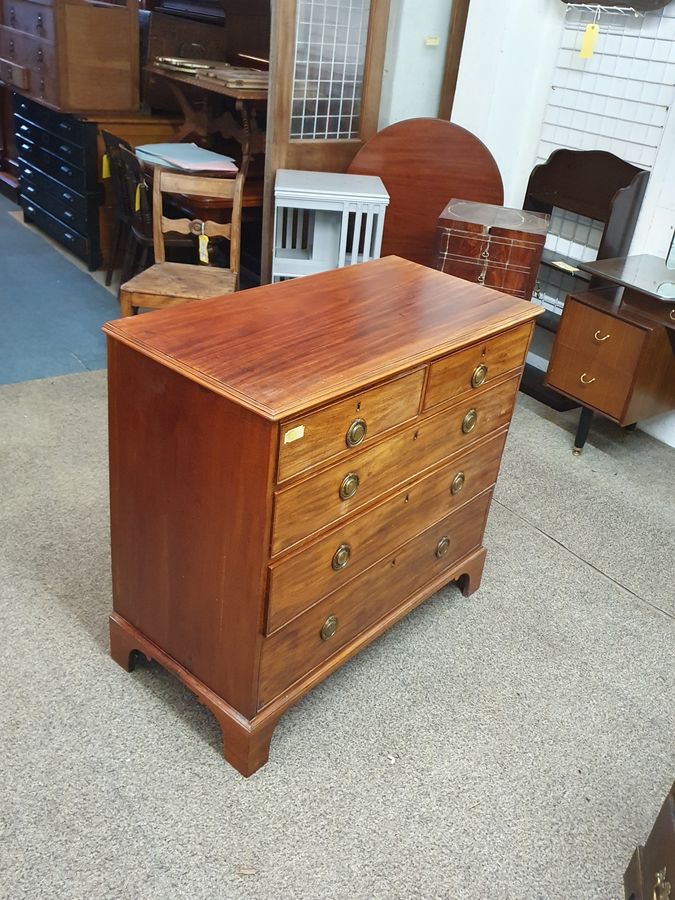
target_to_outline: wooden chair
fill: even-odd
[[[155,264],[122,285],[120,289],[120,303],[122,316],[131,315],[140,308],[157,309],[188,302],[206,299],[233,292],[238,289],[240,261],[240,235],[242,200],[245,172],[239,172],[235,178],[228,178],[189,174],[155,167],[153,175],[153,241]],[[165,262],[165,233],[175,233],[194,236],[196,253],[199,234],[204,234],[210,238],[217,236],[227,238],[230,246],[229,269],[205,265]],[[169,218],[163,212],[163,199],[165,195],[185,197],[228,199],[232,201],[231,222],[226,224],[195,218]]]

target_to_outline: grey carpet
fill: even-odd
[[[675,557],[675,506],[672,493],[673,451],[640,434],[621,437],[617,429],[599,426],[580,460],[569,453],[574,417],[551,413],[526,397],[520,400],[487,533],[488,561],[481,591],[465,600],[454,587],[444,589],[284,715],[273,738],[270,763],[247,781],[223,763],[215,721],[176,680],[155,666],[141,665],[129,676],[107,656],[106,618],[110,607],[103,372],[0,387],[0,592],[3,675],[0,682],[0,896],[8,898],[309,898],[448,898],[452,900],[590,900],[622,897],[621,875],[637,842],[644,840],[675,773],[673,569]]]

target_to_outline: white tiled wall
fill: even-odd
[[[606,150],[641,168],[651,169],[654,165],[663,134],[669,108],[675,99],[675,9],[675,4],[638,18],[632,15],[602,14],[599,21],[600,32],[593,57],[582,60],[579,51],[585,26],[595,18],[591,12],[571,9],[566,16],[537,150],[537,162],[544,162],[553,151],[562,147],[581,150]],[[602,232],[602,224],[554,211],[546,247],[558,253],[581,260],[595,258]],[[570,289],[570,279],[546,273],[539,283],[538,300],[548,308],[560,313],[565,293]]]

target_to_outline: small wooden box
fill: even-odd
[[[0,0],[0,81],[25,95],[62,111],[135,111],[139,105],[139,37],[137,0],[127,0],[127,6],[84,0]]]
[[[550,218],[544,214],[464,200],[452,199],[441,214],[436,232],[433,257],[435,269],[529,300],[534,288]]]

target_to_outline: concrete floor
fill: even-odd
[[[608,424],[595,428],[582,458],[570,454],[574,414],[556,414],[524,396],[519,401],[487,530],[488,559],[482,587],[470,600],[448,586],[306,697],[279,721],[268,765],[246,781],[221,760],[216,722],[175,679],[153,665],[127,675],[107,655],[107,615],[111,607],[107,515],[105,373],[99,371],[0,387],[0,628],[3,668],[0,690],[0,897],[19,898],[271,898],[448,898],[452,900],[597,900],[622,897],[621,876],[635,845],[644,840],[675,774],[675,596],[675,505],[672,451],[639,432],[628,436]]]

